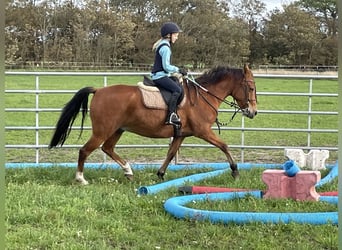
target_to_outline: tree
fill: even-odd
[[[233,6],[232,12],[235,17],[239,20],[248,24],[250,51],[249,61],[251,64],[256,63],[263,63],[264,55],[266,53],[265,49],[264,38],[260,33],[262,29],[264,20],[264,16],[266,12],[266,7],[265,3],[264,3],[259,0],[242,0],[238,2],[232,1]]]
[[[159,0],[159,3],[156,14],[156,19],[160,20],[159,26],[166,21],[172,20],[178,23],[184,31],[181,35],[183,37],[176,43],[177,49],[175,52],[175,58],[180,62],[191,64],[195,68],[199,68],[210,65],[219,64],[241,64],[243,59],[249,56],[249,46],[245,23],[232,20],[228,15],[228,8],[224,1],[220,1],[210,0],[206,1],[198,0],[174,0],[170,6],[169,1]]]
[[[125,61],[128,59],[129,51],[134,48],[134,43],[132,33],[135,25],[131,20],[131,16],[121,11],[119,15],[113,13],[119,12],[114,7],[110,7],[106,1],[89,1],[86,11],[82,12],[82,16],[81,20],[86,21],[88,17],[91,17],[91,22],[86,23],[88,31],[88,37],[92,53],[92,60],[95,62],[103,62],[113,64],[121,61]],[[85,23],[81,25],[85,28]]]
[[[5,42],[7,46],[5,54],[11,57],[6,60],[16,61],[19,59],[32,61],[36,60],[40,60],[39,56],[39,31],[36,30],[38,20],[37,19],[37,14],[35,8],[34,1],[25,1],[20,2],[13,2],[15,3],[8,2],[6,9],[6,17]]]
[[[298,5],[317,17],[318,17],[321,23],[321,27],[327,35],[327,36],[331,36],[335,37],[337,34],[337,24],[338,16],[337,5],[337,1],[335,0],[299,0]]]
[[[337,58],[338,52],[338,39],[337,34],[338,30],[337,28],[338,18],[337,1],[333,0],[300,0],[297,4],[304,10],[314,16],[319,20],[320,24],[320,29],[324,36],[321,42],[319,47],[312,53],[313,57],[312,62],[317,64],[330,65],[336,65],[338,60]]]
[[[284,7],[284,11],[275,10],[272,14],[269,21],[266,22],[265,29],[265,36],[267,41],[268,55],[270,62],[276,64],[294,64],[298,65],[305,64],[311,64],[313,50],[318,47],[322,38],[319,28],[319,24],[315,17],[301,10],[294,5],[289,5]]]
[[[336,5],[332,0],[301,0],[299,5],[292,4],[284,7],[284,11],[274,10],[265,20],[265,6],[261,0],[241,0],[237,1],[227,0],[150,0],[146,1],[134,0],[86,0],[82,1],[68,0],[32,0],[14,1],[6,0],[5,50],[7,63],[15,63],[19,61],[43,63],[59,61],[64,62],[84,62],[110,65],[119,62],[153,64],[154,54],[151,49],[154,42],[160,38],[160,26],[167,21],[173,21],[179,24],[183,32],[174,47],[173,63],[177,65],[187,65],[200,69],[217,64],[242,65],[245,61],[256,64],[267,62],[287,64],[337,64],[337,41],[335,20],[337,20]]]

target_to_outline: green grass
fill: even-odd
[[[202,249],[206,248],[215,249],[337,249],[337,235],[338,227],[329,224],[317,226],[306,224],[269,224],[253,223],[242,225],[229,224],[227,225],[176,219],[163,209],[163,203],[168,198],[179,195],[175,187],[154,195],[144,196],[137,196],[135,190],[142,185],[149,185],[157,183],[154,169],[135,171],[135,182],[127,182],[121,170],[103,169],[98,170],[90,169],[86,170],[86,175],[91,184],[87,186],[79,186],[73,182],[74,169],[57,167],[52,168],[7,169],[6,174],[7,189],[6,194],[7,198],[6,203],[7,249]],[[290,200],[260,200],[248,198],[227,202],[208,202],[186,205],[200,209],[233,211],[305,212],[336,211],[336,206],[322,203],[297,202]],[[260,177],[263,169],[253,169],[249,171],[242,170],[240,179],[235,182],[228,173],[196,183],[196,185],[219,186],[246,188],[265,189]],[[169,171],[166,178],[173,179],[202,171],[196,170],[185,170],[183,171]],[[317,191],[337,190],[337,179]],[[322,171],[323,176],[327,173]]]

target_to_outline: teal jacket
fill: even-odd
[[[163,46],[159,49],[159,53],[161,60],[162,66],[164,70],[153,73],[151,73],[151,77],[153,81],[154,80],[167,76],[168,77],[170,77],[172,73],[179,72],[179,68],[178,67],[171,64],[171,54],[172,54],[169,41],[165,39],[163,39],[159,44],[156,49],[157,52],[156,53],[158,52],[158,48],[163,44],[167,44],[169,46]],[[157,57],[156,55],[156,60],[158,60]]]

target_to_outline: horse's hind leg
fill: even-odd
[[[164,176],[167,168],[169,164],[174,157],[178,150],[185,137],[174,137],[172,141],[168,151],[167,156],[161,167],[159,169],[157,173],[157,176],[160,178],[158,179],[164,180]]]
[[[87,185],[88,183],[88,181],[86,181],[83,175],[84,165],[85,162],[87,158],[93,151],[99,147],[103,140],[95,137],[92,135],[90,139],[88,141],[79,151],[78,165],[75,179],[80,182],[82,183],[80,184]]]
[[[122,159],[119,155],[114,152],[114,148],[116,144],[120,138],[124,131],[122,130],[117,130],[114,134],[103,143],[102,148],[103,152],[104,152],[120,165],[124,172],[126,177],[130,180],[133,180],[133,173],[129,163]]]

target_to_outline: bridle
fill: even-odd
[[[245,109],[240,108],[240,107],[236,102],[236,101],[235,97],[233,102],[223,99],[212,93],[201,85],[195,81],[194,77],[188,75],[184,77],[186,79],[192,83],[193,83],[195,87],[200,89],[209,95],[226,104],[235,109],[235,110],[231,118],[228,123],[220,123],[217,117],[215,123],[216,123],[218,127],[220,133],[220,126],[225,125],[232,121],[235,117],[236,115],[239,111],[243,111]],[[245,90],[245,98],[247,106],[251,101],[257,101],[256,99],[254,100],[255,99],[250,100],[249,98],[249,94],[250,88],[248,83],[252,83],[255,84],[254,80],[250,80],[244,79],[243,82],[247,84],[244,84]],[[202,99],[216,112],[216,116],[218,115],[218,111],[210,102],[201,92],[197,91],[197,92]]]
[[[244,85],[246,88],[245,92],[246,96],[247,104],[249,104],[249,102],[253,101],[257,102],[257,96],[256,99],[249,99],[249,92],[250,90],[255,91],[256,91],[256,87],[253,89],[250,88],[248,83],[250,83],[254,84],[255,87],[255,82],[254,80],[250,80],[244,79],[244,83],[246,83],[246,85]]]

